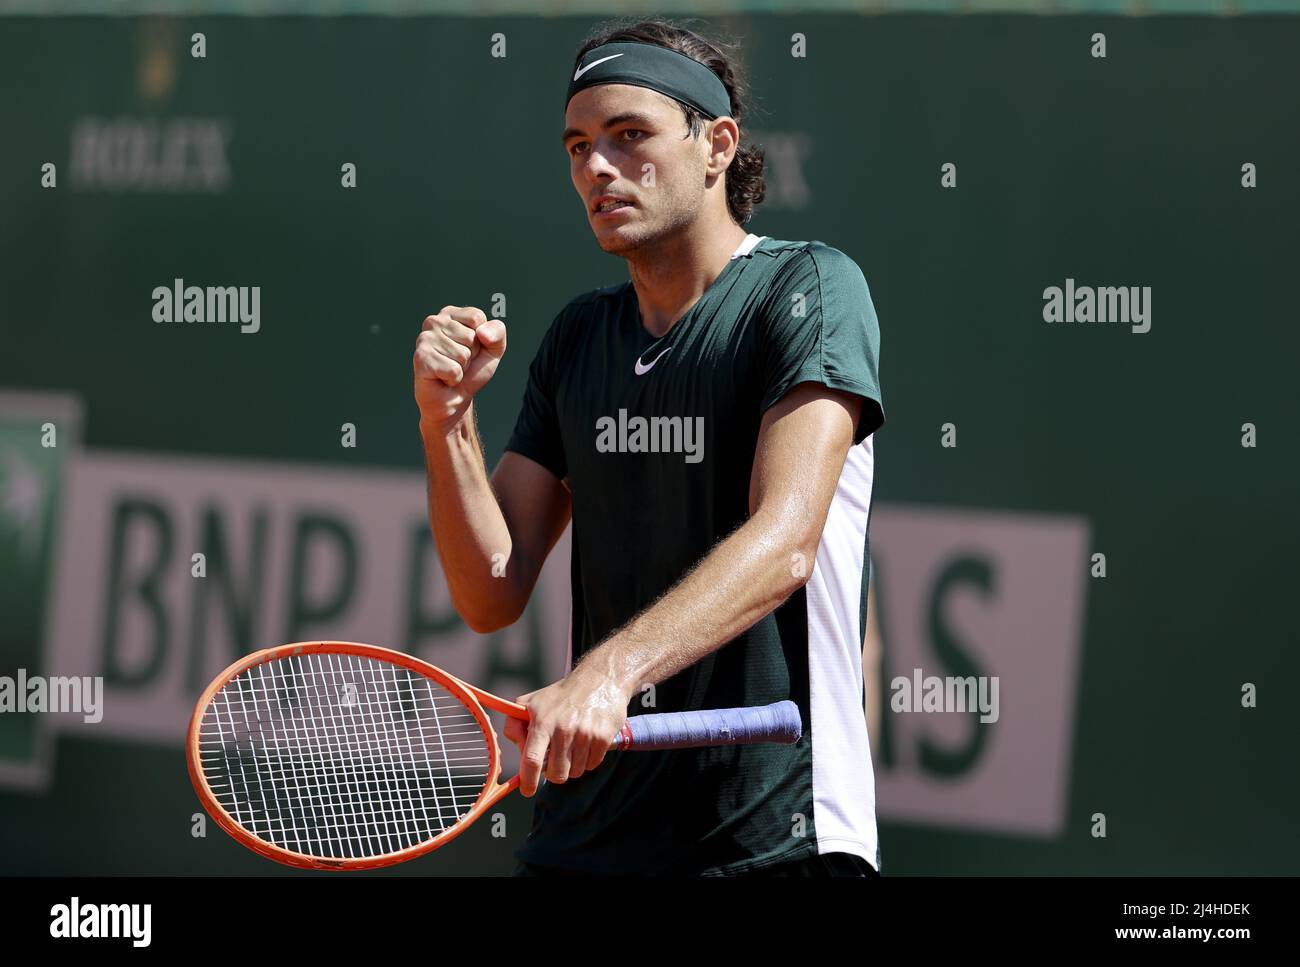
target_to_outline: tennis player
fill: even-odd
[[[854,260],[819,241],[782,241],[744,228],[764,194],[762,153],[742,139],[743,84],[724,49],[666,20],[601,30],[581,47],[569,76],[563,135],[573,185],[599,247],[626,260],[631,281],[583,293],[558,312],[531,364],[520,414],[503,456],[489,480],[471,402],[490,380],[506,350],[506,326],[476,308],[449,306],[424,320],[413,362],[428,473],[430,521],[454,605],[470,627],[485,634],[520,618],[547,555],[572,520],[571,671],[560,681],[520,697],[532,720],[506,729],[522,750],[521,791],[536,798],[533,827],[519,851],[516,874],[873,875],[879,868],[872,767],[863,707],[862,653],[869,572],[868,531],[874,476],[872,434],[884,421],[878,374],[879,327],[867,284]],[[607,757],[611,739],[630,714],[769,704],[787,698],[799,705],[805,730],[799,744],[738,746]]]

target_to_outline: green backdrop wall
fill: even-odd
[[[881,832],[887,872],[1279,873],[1296,871],[1295,671],[1296,391],[1297,76],[1297,19],[757,16],[712,21],[740,37],[762,113],[750,123],[769,149],[773,198],[749,226],[761,235],[822,239],[862,265],[880,316],[887,424],[877,437],[878,503],[1081,516],[1109,571],[1087,590],[1065,829],[1045,839],[884,820]],[[0,18],[0,331],[0,388],[70,392],[81,399],[86,450],[414,470],[421,466],[408,360],[422,317],[448,303],[485,305],[505,293],[512,348],[480,410],[487,449],[498,454],[513,420],[528,361],[554,312],[576,293],[627,278],[624,265],[594,246],[558,144],[565,71],[591,19],[38,19]],[[153,835],[195,809],[178,746],[62,737],[46,791],[0,790],[0,868],[7,872],[277,872],[232,844]],[[262,331],[153,323],[151,291],[177,277],[198,285],[261,285]],[[1152,287],[1152,328],[1044,323],[1042,290],[1065,282]],[[438,860],[387,874],[504,871],[511,845],[478,828]],[[361,445],[340,449],[339,426],[357,425]],[[1258,684],[1259,707],[1241,708],[1243,682]],[[789,56],[794,32],[808,37],[808,58]],[[343,163],[357,165],[357,188],[340,187]],[[41,187],[43,163],[57,164],[57,188]],[[941,187],[941,165],[956,164],[957,188]],[[957,425],[959,446],[940,446],[943,424]],[[206,35],[206,58],[190,57],[192,33]],[[1091,835],[1095,812],[1108,815],[1106,839]],[[1107,57],[1091,57],[1094,32],[1106,34]],[[1242,447],[1243,423],[1257,426],[1258,446]],[[1244,163],[1257,166],[1258,187],[1242,187]],[[492,58],[493,33],[505,36],[507,57]],[[523,828],[526,805],[507,807]]]

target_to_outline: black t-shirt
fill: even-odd
[[[792,698],[801,708],[805,735],[796,746],[762,745],[609,755],[598,769],[560,785],[544,784],[537,795],[533,829],[516,856],[531,864],[593,871],[706,873],[749,868],[817,852],[850,851],[877,863],[873,780],[862,707],[861,655],[868,575],[866,535],[874,470],[870,436],[884,421],[878,375],[879,329],[866,280],[851,258],[820,242],[750,238],[693,307],[659,339],[644,329],[631,282],[592,291],[571,301],[557,316],[532,362],[522,408],[507,448],[530,458],[565,482],[572,494],[572,653],[575,661],[659,597],[747,518],[750,480],[762,415],[795,385],[810,381],[863,397],[861,417],[816,563],[821,590],[812,581],[747,632],[654,689],[652,708],[639,695],[628,709],[632,714],[759,705]]]

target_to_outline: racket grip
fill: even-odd
[[[630,717],[616,738],[614,748],[623,751],[647,751],[740,744],[767,743],[793,744],[799,740],[802,730],[800,713],[795,702],[786,700],[762,707],[722,709],[640,715]]]

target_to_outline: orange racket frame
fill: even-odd
[[[192,715],[186,741],[186,756],[191,782],[206,811],[222,829],[241,844],[259,854],[288,866],[325,870],[359,870],[390,866],[427,854],[455,838],[495,804],[518,787],[519,775],[500,784],[501,756],[497,735],[484,709],[490,709],[517,720],[529,721],[526,708],[470,685],[443,670],[408,654],[366,643],[339,641],[313,641],[287,644],[252,653],[230,665],[203,692]],[[485,735],[489,758],[485,787],[462,819],[427,842],[379,857],[351,858],[323,858],[306,855],[274,845],[245,830],[218,801],[200,766],[200,729],[204,713],[220,689],[247,670],[272,660],[316,654],[352,655],[386,661],[430,678],[460,700],[474,717]]]

